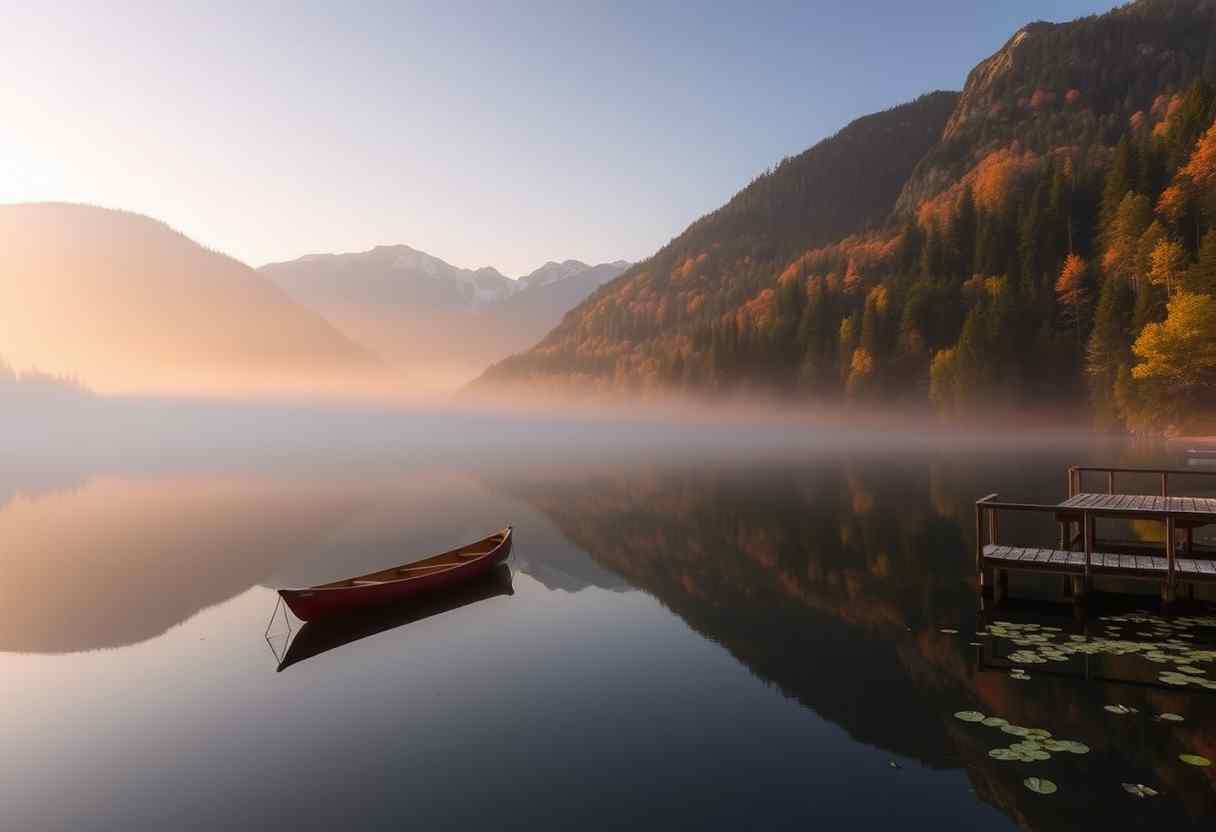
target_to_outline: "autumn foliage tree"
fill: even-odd
[[[1055,285],[1057,299],[1066,312],[1065,319],[1071,321],[1076,331],[1078,350],[1081,343],[1081,329],[1084,311],[1089,302],[1089,293],[1086,280],[1088,272],[1087,263],[1077,254],[1069,254],[1065,261]]]
[[[1150,261],[1149,276],[1152,283],[1166,286],[1167,298],[1172,295],[1174,287],[1187,267],[1188,263],[1185,251],[1179,242],[1169,239],[1161,239],[1152,250]]]
[[[1131,370],[1141,405],[1141,419],[1156,428],[1184,425],[1209,412],[1216,402],[1216,338],[1211,337],[1216,330],[1216,299],[1209,295],[1178,292],[1169,302],[1165,321],[1147,325],[1134,343],[1133,350],[1138,362]]]

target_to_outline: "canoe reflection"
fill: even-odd
[[[501,564],[484,577],[448,591],[365,612],[361,612],[304,623],[292,638],[290,630],[279,638],[288,642],[285,650],[281,651],[276,647],[275,639],[268,635],[267,640],[278,663],[279,672],[294,664],[365,638],[494,597],[513,594],[512,573],[507,565]]]

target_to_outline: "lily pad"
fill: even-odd
[[[1163,713],[1158,716],[1160,720],[1172,722],[1180,722],[1184,721],[1184,717],[1174,713]]]
[[[1151,787],[1142,784],[1122,783],[1123,789],[1137,798],[1143,798],[1156,796],[1159,792]]]
[[[1058,790],[1056,784],[1048,779],[1036,777],[1028,777],[1023,782],[1028,789],[1039,794],[1047,795],[1055,793]]]
[[[1135,709],[1121,704],[1117,704],[1113,705],[1105,705],[1104,710],[1117,715],[1126,715],[1139,712]]]
[[[1004,761],[1016,760],[1020,756],[1016,753],[1008,748],[997,748],[989,751],[988,756],[994,759]]]
[[[987,727],[1000,727],[1008,724],[1007,720],[999,717],[987,717],[982,722],[983,725]]]
[[[981,722],[985,720],[985,715],[977,711],[961,711],[955,713],[954,716],[961,721],[974,723],[975,722]]]
[[[953,628],[941,628],[940,631],[941,633],[950,634],[957,634],[959,631]]]
[[[1189,765],[1201,767],[1207,767],[1212,764],[1211,760],[1204,756],[1192,754],[1182,754],[1178,756],[1181,761]]]
[[[1028,729],[1024,727],[1015,725],[1006,724],[1002,726],[1000,730],[1006,733],[1016,736],[1023,737],[1027,735]]]

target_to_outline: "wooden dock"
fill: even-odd
[[[1091,587],[1091,578],[1102,576],[1158,582],[1164,600],[1172,601],[1181,587],[1193,591],[1197,583],[1216,582],[1216,561],[1209,552],[1195,551],[1193,533],[1196,528],[1216,523],[1216,498],[1170,494],[1170,478],[1216,476],[1216,471],[1071,466],[1068,470],[1068,498],[1055,504],[1001,502],[995,493],[976,501],[976,570],[980,591],[992,590],[998,599],[1007,592],[1009,572],[1026,572],[1067,575],[1073,597],[1082,597]],[[1020,546],[998,540],[1000,512],[1031,512],[1053,514],[1060,531],[1056,548]],[[1164,542],[1155,553],[1145,547],[1097,540],[1096,520],[1104,519],[1160,521],[1164,528]],[[1160,494],[1128,494],[1115,491],[1116,475],[1160,478]],[[1081,489],[1085,474],[1105,474],[1106,492],[1088,492]]]

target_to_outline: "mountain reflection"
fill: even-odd
[[[0,586],[0,602],[7,612],[0,624],[0,651],[58,653],[122,646],[153,638],[197,613],[260,584],[271,587],[309,585],[418,558],[479,538],[513,520],[526,540],[516,566],[547,584],[572,592],[591,585],[617,590],[626,585],[620,577],[599,567],[523,506],[502,502],[466,473],[439,469],[379,470],[360,467],[351,470],[324,468],[294,471],[88,477],[82,474],[8,479],[8,492],[0,492],[0,531],[7,574]]]
[[[722,645],[757,676],[841,727],[856,739],[936,767],[964,767],[977,794],[1030,829],[1119,827],[1142,810],[1146,822],[1194,823],[1216,810],[1209,778],[1177,763],[1180,748],[1211,756],[1216,742],[1203,728],[1216,713],[1211,698],[1169,689],[1041,677],[1032,684],[977,665],[973,646],[979,602],[968,581],[973,569],[972,504],[985,479],[991,484],[993,460],[976,463],[908,459],[730,470],[709,467],[540,471],[496,481],[498,489],[526,498],[593,559],[653,595],[701,634]],[[1048,803],[1022,786],[1023,777],[1044,769],[990,759],[987,752],[1013,738],[983,727],[978,734],[952,715],[969,708],[1019,725],[1045,727],[1063,737],[1080,738],[1094,749],[1081,763],[1058,754],[1047,769],[1062,789]],[[1188,713],[1186,724],[1152,738],[1112,732],[1106,702],[1122,702],[1145,713]],[[1041,499],[1053,495],[1062,462],[1002,460],[1002,483]],[[1072,606],[1011,604],[997,615],[1024,615],[1068,629],[1082,626]],[[1120,782],[1155,783],[1171,797],[1148,808],[1121,792]],[[1094,792],[1110,791],[1110,801],[1093,801]]]
[[[305,481],[270,483],[263,480],[218,478],[157,480],[97,479],[72,490],[12,499],[0,511],[0,539],[4,539],[6,580],[0,584],[0,602],[7,613],[0,622],[0,651],[61,652],[117,646],[151,638],[202,609],[225,600],[254,584],[292,554],[331,533],[351,512],[358,497],[320,482]]]

